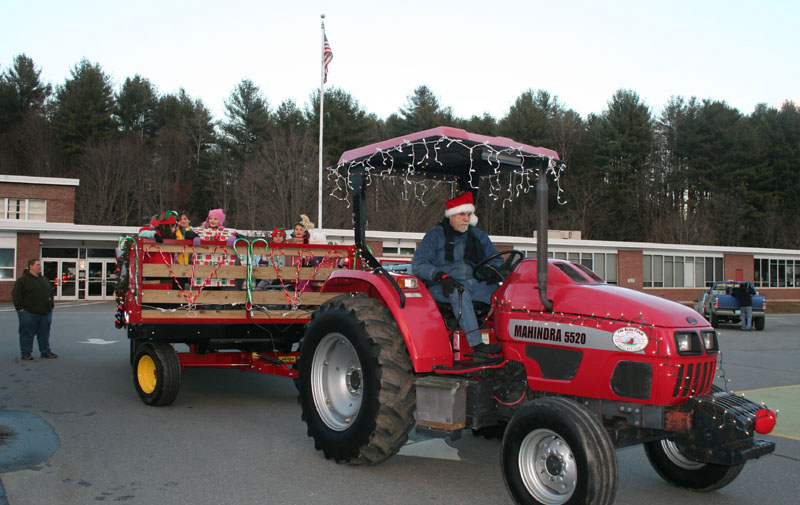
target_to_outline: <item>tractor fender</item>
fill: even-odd
[[[444,366],[448,367],[453,366],[453,352],[451,347],[447,328],[432,296],[424,285],[420,281],[418,290],[404,292],[406,296],[405,306],[401,308],[399,295],[389,281],[382,275],[360,270],[337,270],[327,280],[321,290],[323,292],[336,292],[349,293],[362,292],[373,298],[379,299],[390,310],[405,341],[415,372],[419,373],[430,372],[436,367]]]

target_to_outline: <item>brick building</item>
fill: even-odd
[[[28,258],[39,257],[43,264],[43,273],[51,279],[58,300],[113,300],[113,288],[116,277],[115,249],[121,236],[136,234],[139,228],[74,224],[75,191],[79,183],[78,179],[66,179],[0,175],[0,302],[10,302],[13,282],[24,271]],[[800,250],[789,250],[581,240],[578,232],[553,231],[549,232],[549,255],[583,264],[611,283],[683,302],[698,298],[703,289],[713,281],[733,279],[753,281],[759,291],[771,300],[800,301]],[[410,258],[424,234],[417,233],[366,231],[367,243],[377,257],[400,260]],[[491,236],[498,249],[516,248],[535,258],[536,237]],[[353,244],[352,230],[325,229],[328,240],[335,243]]]
[[[10,301],[14,281],[21,275],[29,258],[41,258],[43,266],[43,273],[51,279],[57,299],[112,299],[116,268],[115,247],[119,236],[136,232],[130,227],[74,225],[75,192],[79,184],[77,179],[0,175],[0,302]]]

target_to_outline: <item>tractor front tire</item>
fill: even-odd
[[[390,311],[378,300],[361,295],[342,295],[323,304],[313,315],[305,330],[298,362],[298,396],[308,435],[314,439],[316,448],[323,451],[326,458],[354,465],[379,463],[396,454],[408,439],[408,432],[414,425],[415,395],[413,367],[402,335]]]
[[[142,342],[135,346],[135,355],[133,361],[133,377],[136,391],[144,403],[154,406],[165,406],[171,404],[177,396],[180,387],[181,367],[176,352],[171,344],[162,342]]]
[[[609,505],[613,503],[618,481],[618,466],[614,448],[604,429],[591,413],[573,400],[560,397],[547,397],[538,399],[518,410],[510,421],[503,439],[501,461],[505,484],[515,503],[520,504],[551,505],[574,504]]]
[[[650,442],[644,444],[646,454],[651,464],[658,474],[666,481],[678,487],[686,488],[697,491],[712,491],[722,488],[734,480],[741,471],[745,463],[729,466],[707,463],[703,463],[692,460],[683,455],[678,444],[670,438],[658,441]]]

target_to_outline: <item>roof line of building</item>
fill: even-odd
[[[783,256],[796,256],[800,259],[800,250],[788,249],[773,249],[745,247],[634,242],[625,242],[573,239],[559,239],[549,238],[548,246],[563,249],[593,249],[596,253],[597,249],[618,250],[641,250],[646,254],[655,253],[681,255],[694,252],[706,254],[750,254],[760,256],[778,255]],[[18,220],[1,220],[0,231],[40,233],[43,238],[54,238],[63,239],[70,238],[86,240],[95,239],[106,240],[111,236],[119,237],[137,234],[140,228],[133,226],[86,225],[66,223],[41,222]],[[419,242],[425,233],[413,232],[370,231],[366,231],[366,238],[374,240],[394,241],[397,246],[402,246],[404,242]],[[536,237],[520,237],[493,235],[490,237],[494,243],[502,245],[512,245],[516,247],[536,248]],[[330,239],[353,239],[352,229],[327,229],[318,229]],[[264,230],[237,230],[245,236]]]
[[[10,175],[0,175],[0,182],[25,184],[48,185],[75,186],[79,186],[79,179],[28,176]]]

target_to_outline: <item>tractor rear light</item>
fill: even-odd
[[[678,354],[683,355],[698,355],[702,354],[702,347],[698,333],[692,332],[676,332],[674,336]]]
[[[396,279],[398,284],[402,290],[418,290],[418,279],[415,277],[401,277]]]
[[[702,332],[702,337],[704,348],[707,353],[715,353],[719,350],[717,336],[716,331],[707,330]]]

